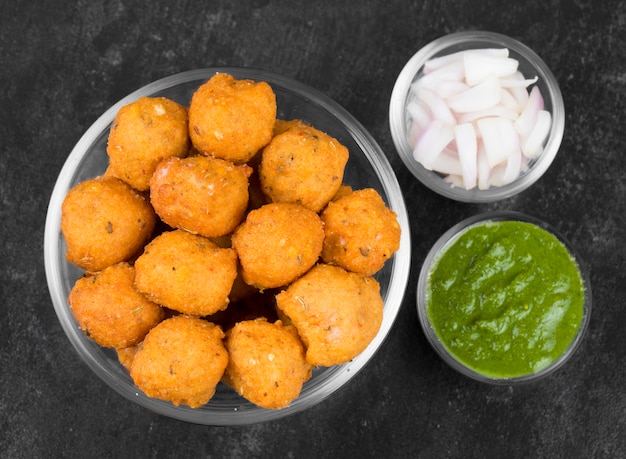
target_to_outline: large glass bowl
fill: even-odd
[[[552,163],[560,147],[564,132],[565,120],[565,108],[558,82],[548,66],[532,49],[512,38],[501,34],[485,31],[464,31],[443,36],[429,43],[412,56],[401,71],[395,83],[390,101],[389,114],[390,129],[397,152],[407,168],[422,183],[435,192],[448,198],[464,202],[491,202],[511,197],[523,191],[539,180]],[[412,149],[407,138],[410,120],[406,107],[411,100],[412,84],[423,75],[424,64],[432,58],[446,55],[461,51],[484,48],[509,48],[509,56],[519,61],[519,69],[526,78],[538,77],[537,85],[543,96],[545,107],[552,114],[552,124],[544,145],[543,153],[529,162],[527,170],[511,183],[501,186],[493,186],[484,190],[476,188],[469,190],[446,182],[441,174],[427,169],[414,159]]]
[[[59,175],[50,200],[45,229],[44,251],[47,280],[54,308],[62,327],[78,353],[91,369],[105,382],[124,397],[152,411],[173,418],[193,423],[209,425],[242,425],[277,419],[306,409],[322,401],[349,381],[374,355],[391,329],[400,307],[408,279],[411,252],[407,212],[398,182],[384,154],[374,139],[358,121],[344,109],[321,93],[294,80],[265,71],[241,68],[208,68],[183,72],[154,82],[128,95],[105,112],[85,133],[71,152]],[[71,288],[83,272],[65,260],[66,245],[60,231],[61,209],[62,201],[70,188],[82,181],[103,174],[107,166],[106,144],[111,123],[121,107],[143,96],[165,96],[186,106],[197,87],[217,72],[229,73],[239,79],[249,79],[268,82],[276,93],[279,119],[303,119],[341,141],[351,151],[345,174],[345,183],[356,189],[371,187],[378,191],[391,209],[396,212],[402,232],[400,249],[377,275],[384,301],[384,315],[380,331],[364,352],[346,365],[315,369],[312,377],[304,386],[300,396],[288,407],[281,410],[268,410],[253,405],[222,384],[218,386],[216,394],[206,406],[194,409],[147,397],[133,383],[128,373],[119,363],[115,352],[99,346],[81,331],[70,310],[67,299]]]

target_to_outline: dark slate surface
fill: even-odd
[[[626,295],[625,256],[626,170],[624,112],[626,92],[626,3],[618,1],[432,1],[404,2],[396,0],[348,2],[272,1],[85,1],[34,0],[5,2],[0,6],[0,250],[0,293],[3,309],[0,318],[0,456],[10,458],[81,457],[617,457],[626,454]],[[43,230],[48,201],[58,173],[74,144],[97,117],[126,94],[153,80],[185,70],[214,66],[250,66],[286,74],[322,91],[349,110],[372,132],[394,167],[408,203],[412,228],[413,266],[404,304],[390,335],[372,362],[349,385],[312,409],[275,422],[235,428],[197,426],[159,416],[127,401],[98,379],[78,357],[57,320],[48,294],[43,263]],[[588,333],[577,355],[556,374],[538,383],[520,387],[494,387],[476,383],[455,373],[436,357],[419,330],[414,304],[414,288],[422,259],[437,237],[460,219],[488,209],[514,209],[545,218],[571,240],[591,269],[594,309]],[[442,199],[414,181],[395,153],[387,122],[388,103],[394,80],[408,58],[427,42],[447,33],[470,29],[484,29],[511,35],[533,48],[550,65],[562,88],[567,114],[562,150],[549,171],[534,187],[518,196],[492,205],[469,205]]]

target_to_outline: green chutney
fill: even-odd
[[[489,221],[471,226],[447,246],[434,262],[426,289],[426,308],[428,317],[436,334],[447,349],[460,363],[489,378],[507,379],[535,373],[551,364],[567,350],[580,329],[584,313],[585,287],[578,264],[563,244],[551,233],[533,224],[520,221]]]

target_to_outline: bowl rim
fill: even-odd
[[[433,245],[424,260],[419,275],[415,298],[420,327],[430,345],[444,362],[458,372],[477,381],[494,385],[513,385],[534,382],[553,373],[563,366],[575,353],[580,346],[587,331],[589,325],[592,309],[592,289],[589,268],[581,258],[579,253],[563,235],[555,228],[544,220],[519,211],[503,210],[496,210],[480,213],[462,220],[451,227],[441,235]],[[578,332],[566,350],[548,366],[534,373],[508,378],[490,377],[470,368],[459,361],[452,355],[438,337],[432,326],[428,317],[425,296],[431,268],[439,255],[443,252],[470,228],[492,221],[516,221],[530,223],[553,235],[563,244],[578,267],[584,288],[583,314]]]
[[[410,271],[411,245],[408,215],[401,189],[391,165],[376,140],[352,114],[320,91],[293,79],[270,71],[243,67],[207,67],[180,72],[154,81],[132,92],[107,109],[84,133],[69,154],[58,175],[49,201],[44,230],[44,263],[48,288],[55,311],[65,333],[76,351],[96,375],[122,396],[154,412],[172,418],[196,424],[228,426],[245,425],[274,420],[305,410],[323,401],[357,375],[379,349],[395,322],[404,297]],[[64,256],[59,249],[62,236],[60,232],[61,204],[70,187],[70,182],[92,144],[111,124],[116,114],[121,107],[143,96],[148,96],[182,84],[205,81],[218,72],[229,73],[236,77],[264,81],[288,91],[295,92],[343,124],[370,163],[384,190],[389,207],[396,213],[401,230],[400,248],[387,263],[392,263],[388,289],[384,298],[385,312],[379,331],[366,350],[350,362],[343,365],[328,368],[313,393],[302,394],[287,407],[280,410],[269,410],[254,406],[247,413],[235,407],[213,413],[184,406],[174,407],[171,403],[145,396],[139,389],[120,380],[110,367],[91,354],[89,348],[91,344],[77,325],[60,286],[63,281],[59,267]],[[251,404],[242,399],[240,406]]]
[[[444,35],[430,42],[417,51],[406,63],[395,82],[390,99],[389,112],[389,123],[393,141],[396,150],[404,164],[419,181],[433,191],[445,197],[462,202],[477,203],[492,202],[508,198],[525,190],[537,181],[551,165],[559,150],[563,138],[565,126],[565,110],[563,98],[558,82],[552,71],[538,54],[526,45],[514,38],[498,33],[482,30],[469,30]],[[539,79],[538,84],[544,83],[548,93],[543,93],[544,100],[551,100],[552,125],[543,153],[535,160],[530,168],[512,183],[498,187],[491,187],[486,190],[469,190],[459,187],[454,187],[446,183],[434,172],[427,170],[412,157],[412,152],[406,137],[405,108],[411,85],[426,61],[444,51],[451,46],[457,46],[464,43],[480,44],[484,47],[493,46],[507,47],[516,57],[521,57],[534,67]]]

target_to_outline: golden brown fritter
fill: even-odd
[[[276,296],[277,306],[290,320],[296,328],[306,347],[306,360],[314,366],[330,366],[347,362],[359,355],[375,337],[382,323],[383,311],[383,301],[380,295],[380,286],[374,278],[360,274],[349,272],[337,266],[319,264]]]
[[[297,120],[282,127],[283,131],[273,137],[270,143],[263,149],[259,171],[259,175],[263,191],[273,202],[289,202],[302,205],[315,212],[321,211],[337,192],[341,185],[349,154],[347,148],[338,141],[325,133],[311,126]]]
[[[212,314],[227,307],[231,290],[237,273],[237,256],[234,250],[221,248],[207,238],[181,230],[175,230],[160,234],[146,246],[144,252],[135,262],[137,288],[151,300],[166,307],[184,314],[203,316]]]
[[[168,157],[182,157],[188,154],[190,143],[188,132],[188,118],[186,108],[171,100],[163,97],[143,97],[125,106],[118,111],[109,134],[107,149],[110,162],[109,168],[111,174],[126,182],[139,191],[148,191],[150,178],[159,162]]]
[[[157,219],[152,207],[146,198],[124,182],[114,177],[98,177],[81,183],[72,188],[65,197],[62,206],[61,230],[67,246],[66,259],[86,271],[97,272],[108,266],[130,259],[140,251],[151,235]]]
[[[381,269],[386,261],[399,249],[401,228],[398,223],[396,214],[388,208],[376,190],[368,188],[357,190],[329,203],[321,215],[324,225],[325,236],[322,254],[322,258],[324,262],[338,265],[350,271],[372,275]]]
[[[242,275],[245,282],[261,289],[280,287],[291,282],[311,268],[318,259],[321,252],[324,235],[321,219],[316,213],[300,205],[288,203],[270,203],[250,212],[232,236],[232,245],[238,254],[242,269]]]
[[[182,315],[165,320],[150,331],[132,359],[130,374],[134,382],[147,396],[172,402],[176,406],[183,404],[195,408],[202,406],[211,399],[228,363],[228,354],[223,343],[224,334],[220,327],[203,319]]]
[[[273,409],[280,409],[288,406],[292,400],[298,397],[304,384],[311,376],[312,366],[305,361],[304,348],[294,326],[283,326],[280,321],[271,323],[263,319],[239,322],[226,333],[225,345],[229,353],[230,359],[224,375],[224,382],[249,401],[264,408]]]
[[[245,163],[271,140],[276,116],[276,97],[270,85],[265,82],[255,82],[251,80],[237,80],[231,74],[217,73],[194,92],[189,109],[189,132],[194,147],[203,154],[239,163]]]
[[[143,339],[150,329],[164,319],[164,312],[161,307],[145,298],[135,287],[135,269],[125,261],[106,268],[98,273],[80,278],[76,281],[69,295],[69,304],[75,318],[84,332],[101,346],[115,348],[123,348],[137,344]]]
[[[232,162],[200,155],[186,158],[169,158],[163,161],[157,166],[150,183],[150,196],[153,207],[162,220],[173,228],[180,228],[207,237],[220,237],[231,233],[242,220],[248,205],[248,177],[252,171],[248,166],[235,166]]]

